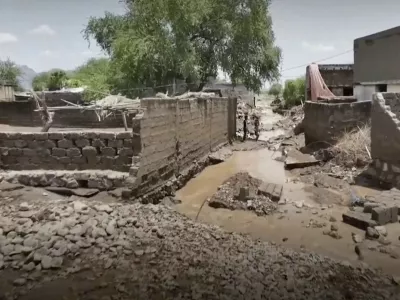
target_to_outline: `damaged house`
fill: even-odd
[[[336,96],[353,96],[353,64],[320,64],[318,66],[319,72],[328,89]],[[311,90],[310,69],[310,65],[306,69],[306,100],[311,100]]]
[[[354,93],[358,100],[371,100],[374,93],[381,92],[400,92],[400,69],[398,63],[400,59],[400,26],[355,39],[354,42]]]

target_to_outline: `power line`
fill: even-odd
[[[338,57],[353,51],[353,49],[350,49],[346,51],[329,57],[315,61],[313,62],[315,63],[325,61],[333,58]],[[299,68],[305,67],[311,64],[312,63],[308,63],[306,64],[301,65],[293,67],[292,67],[282,70],[282,72],[283,72]]]

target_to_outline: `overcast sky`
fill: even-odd
[[[270,8],[273,21],[277,44],[283,49],[282,75],[285,80],[305,73],[305,67],[289,69],[333,56],[333,58],[322,63],[353,63],[353,57],[352,48],[354,39],[366,35],[400,25],[400,0],[383,0],[379,1],[365,0],[274,0]],[[106,10],[115,13],[122,13],[125,9],[115,0],[0,0],[0,59],[9,57],[18,63],[27,65],[38,72],[54,68],[72,69],[81,64],[90,57],[101,55],[100,49],[94,45],[89,48],[81,33],[90,16],[102,16]]]

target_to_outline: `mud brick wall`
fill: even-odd
[[[325,103],[306,101],[304,108],[305,114],[303,123],[305,135],[306,144],[321,142],[321,146],[325,143],[327,145],[334,144],[343,133],[364,125],[370,122],[371,114],[371,101],[364,101],[348,103]]]
[[[400,93],[378,93],[373,96],[373,100],[371,122],[371,154],[373,161],[372,168],[370,168],[370,174],[382,181],[398,188],[400,188],[400,121],[398,117],[400,108]]]
[[[43,94],[44,94],[47,106],[65,106],[66,104],[65,102],[60,99],[62,99],[70,102],[76,104],[83,104],[84,102],[82,93],[63,92],[59,91],[48,91],[44,92],[40,92],[36,94],[40,97],[43,98]]]
[[[121,132],[117,133],[103,132],[51,132],[49,133],[0,133],[0,160],[1,168],[7,170],[34,170],[38,169],[51,170],[83,170],[90,169],[111,170],[128,172],[132,163],[132,157],[140,152],[140,140],[134,137],[132,132]]]
[[[141,143],[140,166],[138,161],[136,166],[137,176],[144,184],[149,185],[157,183],[161,179],[166,179],[173,175],[176,169],[177,155],[176,125],[177,101],[173,99],[142,99],[141,106],[146,109],[144,116],[138,116],[136,120],[137,124],[134,127],[133,131],[140,134]]]
[[[99,122],[97,115],[94,111],[68,110],[64,110],[55,112],[54,121],[52,127],[59,128],[122,128],[124,127],[121,115],[119,114],[112,115],[103,121]],[[4,124],[14,126],[22,126],[35,127],[42,126],[42,123],[39,112],[35,112],[36,106],[35,101],[15,101],[13,102],[0,102],[0,124]],[[135,116],[132,114],[127,116],[128,127],[132,126],[131,120]],[[66,105],[64,103],[59,105]]]
[[[221,98],[197,99],[142,99],[141,106],[145,109],[144,115],[136,118],[137,128],[136,132],[140,132],[142,150],[140,156],[140,163],[136,164],[138,182],[144,190],[161,183],[187,169],[197,161],[207,156],[211,150],[228,142],[234,128],[236,119],[232,116],[236,116],[236,99]]]

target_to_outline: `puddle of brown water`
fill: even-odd
[[[283,164],[273,159],[273,152],[266,149],[256,151],[236,152],[230,159],[223,163],[208,167],[195,178],[188,182],[186,186],[177,192],[177,196],[183,201],[176,209],[182,213],[194,219],[204,201],[215,193],[220,185],[231,176],[241,171],[247,171],[250,175],[271,183],[282,184],[284,188],[282,197],[292,201],[304,201],[305,205],[314,207],[300,210],[292,204],[287,204],[280,207],[280,211],[287,211],[286,213],[263,217],[257,217],[254,213],[246,211],[233,211],[222,209],[214,209],[205,204],[199,216],[199,221],[220,226],[229,231],[248,233],[254,237],[274,242],[298,249],[302,247],[336,258],[350,261],[357,262],[357,257],[354,251],[354,244],[351,237],[353,232],[364,237],[365,232],[341,222],[341,215],[349,208],[335,205],[332,209],[321,210],[321,205],[312,200],[311,195],[304,191],[304,185],[300,183],[288,183]],[[382,268],[385,272],[400,275],[400,263],[386,255],[368,251],[365,255],[365,261],[376,268]],[[338,220],[339,232],[344,238],[337,240],[322,234],[323,230],[331,227],[329,220],[332,215]],[[327,228],[306,228],[311,219],[320,222],[326,222]],[[364,196],[375,191],[357,187],[357,194]],[[392,231],[393,236],[400,233],[396,228],[388,227],[388,231]],[[312,211],[319,211],[314,215]],[[286,242],[281,241],[285,238]],[[284,218],[280,218],[283,214]]]

